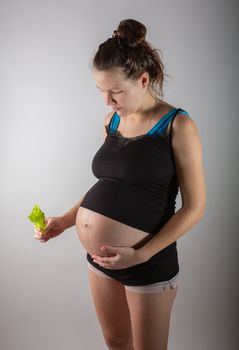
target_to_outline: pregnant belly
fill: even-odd
[[[80,206],[77,213],[76,220],[76,231],[79,239],[83,246],[89,254],[94,254],[104,256],[110,256],[110,254],[104,253],[100,250],[101,244],[108,244],[114,246],[126,246],[136,248],[136,249],[141,247],[148,241],[152,238],[152,235],[149,233],[132,227],[112,219],[103,215]]]

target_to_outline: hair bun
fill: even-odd
[[[119,35],[122,42],[126,45],[130,47],[134,47],[140,44],[144,41],[145,41],[147,30],[145,26],[141,23],[133,19],[125,19],[120,22],[117,29],[114,33],[118,32],[118,36]]]
[[[161,59],[160,50],[154,48],[146,39],[147,30],[145,25],[134,19],[125,19],[120,21],[118,27],[113,29],[112,38],[109,38],[99,45],[98,49],[93,58],[93,67],[100,71],[110,71],[115,68],[120,68],[120,72],[122,75],[122,79],[135,81],[141,77],[142,73],[146,72],[149,76],[149,92],[158,96],[163,97],[164,69],[164,65]]]

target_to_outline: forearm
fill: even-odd
[[[182,236],[194,225],[199,221],[200,221],[203,215],[203,210],[197,210],[190,208],[185,207],[181,207],[166,223],[157,234],[142,247],[138,250],[140,255],[141,255],[143,260],[147,261],[149,259],[154,255],[168,246],[177,240]]]
[[[61,216],[61,217],[63,220],[64,230],[65,230],[75,225],[76,217],[79,207],[84,197],[84,195],[74,206]]]

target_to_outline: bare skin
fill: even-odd
[[[76,219],[76,228],[79,239],[88,253],[104,256],[110,256],[110,255],[101,251],[100,248],[103,243],[106,243],[113,246],[117,246],[140,247],[150,239],[151,235],[148,233],[134,228],[119,222],[83,207],[79,207]]]

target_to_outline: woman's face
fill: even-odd
[[[100,91],[104,99],[106,104],[108,105],[120,115],[132,114],[139,109],[141,105],[147,91],[148,79],[147,73],[142,75],[138,80],[124,80],[123,77],[121,68],[117,67],[109,71],[100,71],[93,67],[93,76],[97,87]]]

